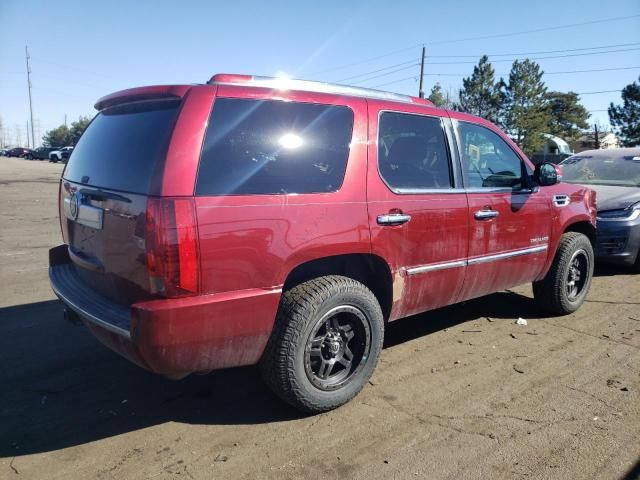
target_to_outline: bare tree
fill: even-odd
[[[19,124],[16,124],[15,127],[15,136],[16,134],[15,141],[15,145],[17,146],[21,146],[22,144],[22,132]]]

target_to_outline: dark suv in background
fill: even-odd
[[[39,147],[33,150],[32,149],[30,156],[26,158],[41,160],[48,160],[49,158],[49,153],[58,149],[59,148],[51,147]]]
[[[545,163],[534,167],[514,143],[493,124],[471,115],[439,109],[426,100],[385,92],[312,82],[220,74],[204,85],[153,86],[120,91],[97,101],[98,114],[79,140],[62,176],[59,193],[60,217],[64,244],[50,250],[50,280],[54,291],[66,305],[68,318],[83,322],[103,343],[140,366],[173,378],[215,369],[259,363],[263,377],[277,395],[303,411],[321,412],[350,401],[366,384],[380,356],[386,322],[531,282],[536,302],[554,314],[572,313],[583,303],[592,279],[596,213],[594,192],[584,186],[559,183],[558,167]]]

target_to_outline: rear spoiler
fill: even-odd
[[[159,85],[155,86],[141,87],[123,90],[110,94],[99,99],[94,106],[99,111],[117,105],[137,101],[161,99],[182,98],[191,87],[190,85]]]

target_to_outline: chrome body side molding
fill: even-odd
[[[434,271],[455,268],[465,267],[471,265],[502,260],[519,256],[543,252],[548,249],[548,244],[544,244],[522,249],[477,257],[465,260],[429,264],[406,268],[405,271],[408,276]]]

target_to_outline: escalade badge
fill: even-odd
[[[535,243],[544,242],[548,241],[549,237],[547,236],[538,236],[530,239],[530,243]]]

